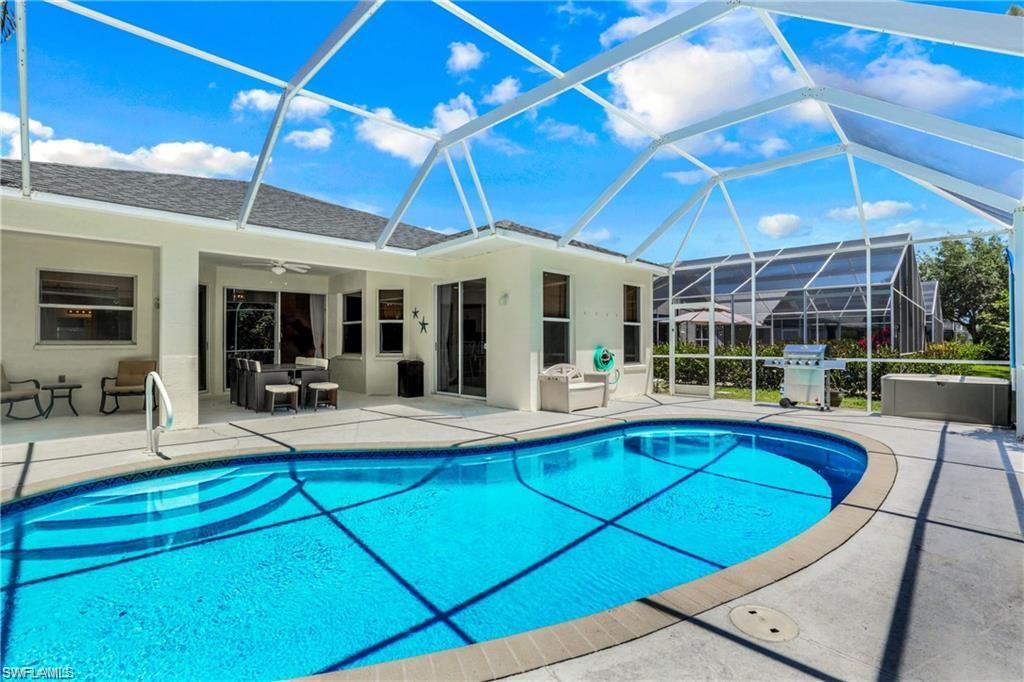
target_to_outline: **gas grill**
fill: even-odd
[[[845,360],[830,360],[825,357],[827,347],[822,344],[790,344],[785,347],[783,358],[766,358],[764,362],[766,367],[778,367],[784,369],[784,377],[779,404],[783,407],[790,407],[799,403],[815,404],[820,410],[830,410],[830,378],[828,370],[835,369],[845,369]]]

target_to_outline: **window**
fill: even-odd
[[[363,310],[362,303],[362,291],[352,292],[342,296],[342,329],[341,350],[342,354],[353,354],[360,355],[362,351],[363,330],[362,321]]]
[[[402,354],[404,347],[404,290],[383,289],[378,292],[379,353],[384,354]]]
[[[623,342],[624,364],[635,364],[641,362],[641,355],[640,296],[640,287],[631,285],[624,285],[623,312],[624,333]]]
[[[545,368],[556,364],[569,362],[570,334],[569,275],[543,273],[543,341],[542,352],[543,364]]]
[[[53,271],[39,271],[39,300],[40,314],[39,335],[40,343],[134,343],[135,277]]]

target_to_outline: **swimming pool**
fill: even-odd
[[[3,665],[8,666],[71,666],[79,679],[173,677],[275,679],[370,664],[495,638],[591,614],[700,577],[763,552],[802,532],[828,514],[858,482],[867,464],[863,448],[843,439],[794,428],[726,422],[655,422],[610,428],[552,440],[483,449],[380,453],[311,453],[246,457],[78,486],[3,507]]]

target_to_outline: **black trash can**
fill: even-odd
[[[398,362],[398,396],[408,398],[424,396],[424,382],[423,378],[424,364],[422,360],[403,360]]]

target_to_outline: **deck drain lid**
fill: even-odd
[[[799,627],[793,619],[783,613],[767,607],[756,605],[742,605],[731,610],[730,619],[735,627],[745,634],[764,641],[777,642],[788,641],[797,637],[799,633]]]

